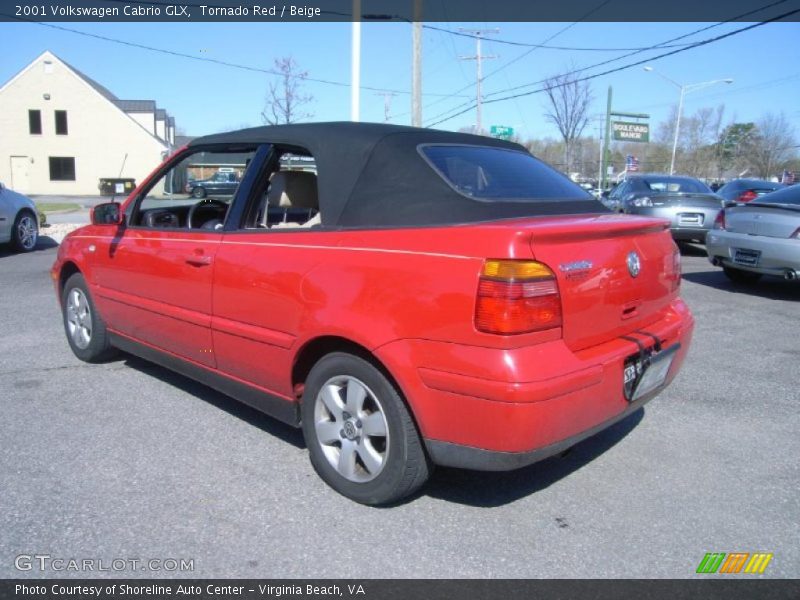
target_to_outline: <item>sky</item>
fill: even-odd
[[[33,23],[0,23],[0,81],[5,82],[45,50],[50,50],[124,99],[153,99],[175,117],[179,131],[194,136],[263,124],[261,116],[271,75],[142,49]],[[341,83],[336,85],[305,81],[302,89],[314,98],[305,108],[315,121],[350,119],[351,23],[52,23],[92,35],[263,69],[273,68],[274,59],[291,56],[310,77]],[[656,71],[683,85],[732,77],[733,84],[718,84],[686,94],[685,115],[704,107],[725,106],[725,120],[754,121],[766,112],[783,112],[792,123],[800,125],[800,23],[772,23],[670,57],[652,58],[675,48],[643,52],[582,72],[588,75],[647,59]],[[712,25],[703,23],[429,23],[447,30],[499,28],[483,42],[482,54],[496,56],[484,61],[483,97],[488,100],[508,95],[503,90],[535,82],[557,73],[620,57],[629,52],[533,49],[497,43],[493,39],[537,43],[583,48],[642,48]],[[411,55],[412,26],[402,23],[366,23],[362,24],[361,121],[384,121],[384,96],[374,89],[391,90],[390,122],[410,125]],[[426,28],[423,35],[423,124],[430,125],[455,110],[469,107],[475,101],[476,61],[458,58],[476,55],[475,40]],[[679,97],[679,88],[640,66],[592,79],[592,120],[584,135],[599,136],[605,112],[608,87],[613,86],[613,110],[650,114],[652,129],[668,118]],[[522,139],[559,136],[557,130],[545,118],[545,95],[537,94],[483,105],[483,125],[511,126]],[[745,27],[747,23],[725,23],[680,41],[697,42]],[[475,124],[475,109],[434,125],[438,128],[455,130]]]

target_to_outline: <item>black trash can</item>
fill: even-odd
[[[131,178],[100,178],[98,187],[100,191],[100,195],[110,196],[119,195],[128,195],[136,186],[135,179]]]

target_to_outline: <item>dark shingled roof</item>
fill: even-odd
[[[319,201],[323,225],[337,227],[381,227],[414,226],[464,223],[549,214],[572,214],[607,212],[604,206],[575,185],[575,200],[550,202],[486,201],[471,198],[456,191],[428,164],[419,151],[420,144],[447,144],[494,147],[529,154],[525,148],[515,143],[477,135],[386,124],[342,122],[329,122],[258,127],[196,138],[189,143],[190,148],[214,144],[251,147],[263,144],[273,144],[290,151],[299,148],[310,152],[317,164]]]
[[[107,99],[113,102],[117,101],[118,99],[112,92],[67,62],[62,60],[63,63],[77,75],[102,95]]]
[[[156,121],[157,120],[166,120],[167,116],[167,114],[166,110],[162,109],[156,109],[155,114]]]
[[[113,102],[122,110],[126,112],[132,112],[151,113],[156,111],[156,102],[152,100],[117,100]]]

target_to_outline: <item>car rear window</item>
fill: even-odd
[[[657,193],[712,193],[709,187],[697,180],[680,178],[643,178],[644,182],[652,192]]]
[[[593,197],[559,172],[525,152],[490,147],[441,144],[420,145],[420,151],[430,165],[450,186],[460,193],[471,198],[487,201],[497,200],[522,202],[536,200],[573,199],[585,200]]]

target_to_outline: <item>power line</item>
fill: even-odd
[[[0,12],[0,15],[19,21],[50,28],[103,41],[187,59],[214,64],[225,67],[271,75],[285,76],[286,75],[273,69],[263,68],[207,57],[203,57],[172,50],[161,48],[87,32],[49,23],[44,23],[30,20],[6,13]],[[292,75],[292,77],[303,79],[304,81],[349,88],[351,83],[311,77],[303,77]],[[369,86],[360,86],[361,89],[371,91],[410,95],[410,91],[386,88],[381,88]],[[452,97],[452,94],[425,93],[424,96],[441,97]]]
[[[532,47],[551,50],[572,51],[590,51],[594,52],[615,51],[645,51],[652,47],[613,48],[609,47],[578,47],[558,46],[548,45],[547,42],[538,43],[531,43],[493,38],[494,43],[523,47]],[[424,28],[438,31],[455,36],[462,37],[475,38],[471,33],[453,30],[432,25],[423,25]],[[778,5],[786,2],[789,0],[778,0],[770,4],[757,9],[754,9],[735,18],[737,20],[751,15],[755,13]],[[691,43],[679,44],[661,45],[660,47],[664,48],[683,47],[691,45]],[[596,9],[592,10],[590,14],[602,7],[602,5]],[[580,21],[585,20],[587,16],[583,16]]]
[[[612,0],[604,0],[603,2],[585,14],[578,20],[564,27],[548,37],[544,40],[543,44],[546,44],[574,26],[578,23],[584,20],[611,1]],[[487,74],[484,79],[497,73],[514,63],[529,55],[538,48],[534,47]],[[451,97],[455,97],[462,92],[470,88],[475,84],[468,84],[452,93]],[[424,108],[429,108],[448,99],[448,97],[444,97],[432,102]],[[473,33],[470,37],[474,37]]]
[[[657,56],[645,59],[619,67],[570,81],[572,83],[586,81],[625,70],[637,66],[715,42],[785,18],[800,12],[800,9],[795,9],[762,22],[757,23],[711,38],[695,43],[691,46],[674,50]],[[484,103],[494,103],[544,92],[546,87],[498,98],[485,99]],[[462,110],[433,123],[428,124],[427,127],[432,127],[467,112],[472,109],[474,105]],[[507,92],[512,90],[504,90]]]
[[[613,63],[646,51],[668,48],[672,42],[687,38],[731,22],[743,19],[786,2],[788,0],[778,0],[771,3],[735,16],[715,24],[711,24],[640,50],[636,50],[628,53],[568,72],[567,75],[572,75],[583,72],[602,66]],[[487,98],[512,91],[546,83],[545,79],[509,88],[487,94]],[[431,120],[436,119],[458,109],[468,105],[470,101],[466,101],[431,118]],[[429,107],[435,105],[448,98],[444,97],[429,103]],[[695,47],[696,41],[680,49],[683,50]],[[468,86],[455,91],[453,96],[472,86]],[[590,14],[600,7],[590,10]],[[556,36],[551,36],[545,43]],[[555,35],[558,35],[565,30],[562,30]],[[586,19],[586,15],[581,18]]]

